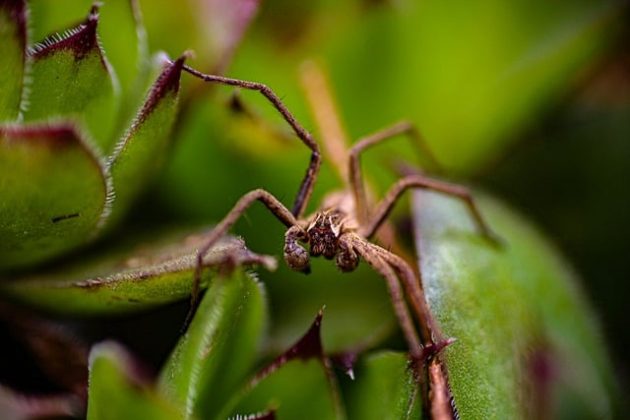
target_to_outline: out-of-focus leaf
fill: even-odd
[[[214,73],[221,72],[229,62],[243,35],[258,10],[260,0],[186,0],[185,5],[167,0],[140,0],[149,39],[150,46],[154,49],[164,50],[173,56],[181,51],[191,49],[197,54],[196,67]]]
[[[24,343],[34,358],[38,366],[51,382],[74,394],[78,398],[83,399],[87,398],[88,362],[88,346],[70,329],[64,324],[50,320],[35,314],[31,311],[0,300],[0,319],[18,340]]]
[[[60,35],[55,34],[29,49],[29,58],[32,62],[30,94],[28,96],[28,105],[23,105],[25,121],[46,120],[57,117],[70,117],[86,127],[89,133],[103,151],[108,152],[113,145],[114,135],[114,124],[118,107],[119,86],[103,53],[97,39],[98,9],[94,6],[85,21],[79,25]]]
[[[106,342],[95,345],[90,354],[89,391],[87,418],[93,420],[132,418],[137,419],[162,419],[167,420],[183,418],[179,410],[154,391],[145,378],[140,375],[139,368],[129,354],[120,346],[112,342]]]
[[[89,240],[99,228],[107,214],[106,197],[110,190],[107,174],[102,161],[71,126],[62,124],[48,125],[0,126],[0,167],[3,175],[0,184],[0,258],[0,267],[5,268],[21,266],[38,262],[66,252]]]
[[[205,32],[207,42],[215,52],[217,59],[217,63],[214,67],[213,71],[222,72],[229,63],[233,53],[252,20],[256,14],[261,0],[197,0],[196,2],[201,12],[200,17],[201,21],[205,23],[202,27]]]
[[[196,251],[204,242],[204,234],[186,236],[169,234],[162,237],[147,239],[139,245],[137,241],[126,244],[116,244],[115,250],[96,249],[91,256],[85,255],[73,262],[42,273],[29,274],[20,278],[5,279],[0,286],[2,292],[20,301],[58,313],[81,314],[125,313],[183,299],[190,294],[194,269],[196,265]],[[224,240],[209,252],[204,261],[205,266],[211,267],[204,275],[204,286],[228,257],[234,265],[260,264],[273,269],[275,262],[272,258],[251,253],[241,240],[231,238]]]
[[[21,419],[78,417],[82,415],[82,411],[81,403],[74,397],[67,395],[42,397],[28,396],[18,394],[3,386],[0,386],[0,412],[4,419]]]
[[[38,0],[29,2],[29,28],[33,40],[38,40],[43,39],[50,34],[65,28],[73,27],[84,19],[86,10],[89,10],[94,2],[93,0]]]
[[[301,121],[309,122],[300,89],[297,64],[313,56],[324,59],[330,67],[334,90],[339,100],[339,109],[353,138],[358,138],[402,119],[409,119],[418,126],[440,162],[449,170],[462,173],[478,172],[500,155],[511,141],[547,107],[570,90],[601,56],[618,23],[622,3],[614,1],[564,0],[551,3],[541,0],[439,2],[431,0],[396,3],[361,9],[338,6],[300,26],[308,33],[290,49],[271,27],[252,28],[255,35],[245,39],[230,71],[231,75],[264,82],[276,89]],[[411,149],[393,145],[384,147],[385,153],[404,151],[411,154]],[[382,161],[384,154],[364,160],[369,167]]]
[[[277,419],[344,419],[345,414],[340,404],[340,398],[335,379],[328,360],[324,354],[320,334],[322,313],[320,312],[315,321],[307,332],[299,341],[264,368],[252,379],[240,393],[235,395],[227,409],[233,416],[256,412],[274,411]],[[225,413],[218,418],[226,418]]]
[[[140,74],[145,74],[149,63],[149,55],[146,34],[142,22],[142,16],[137,0],[110,0],[103,4],[100,11],[99,36],[108,59],[114,68],[122,89],[123,94],[128,95],[135,89],[140,88],[138,78]]]
[[[23,0],[1,0],[0,5],[0,58],[0,93],[0,121],[17,119],[23,89],[27,39],[26,26],[26,6]]]
[[[375,8],[360,19],[359,23],[348,28],[347,35],[331,40],[328,58],[332,66],[334,83],[351,133],[363,135],[403,118],[410,118],[421,129],[438,158],[449,169],[468,173],[477,171],[502,153],[510,140],[551,102],[567,92],[601,52],[614,28],[613,21],[622,6],[615,1],[561,1],[555,2],[519,0],[505,2],[501,0],[445,2],[439,1],[418,1],[396,9]]]
[[[166,159],[171,132],[177,112],[181,71],[186,56],[182,56],[174,62],[167,61],[161,73],[151,88],[146,99],[127,132],[117,144],[109,160],[113,181],[116,188],[116,197],[112,217],[116,220],[121,216],[132,201],[153,177],[162,162]]]
[[[160,381],[160,390],[184,408],[185,417],[214,418],[235,390],[240,387],[255,361],[266,318],[262,286],[245,273],[239,271],[228,277],[215,279],[208,289],[187,332],[180,340],[162,371]]]
[[[421,418],[421,396],[419,387],[412,370],[409,366],[409,360],[406,354],[389,352],[368,355],[363,362],[356,367],[355,371],[356,379],[349,387],[349,393],[347,401],[348,413],[349,418],[358,419],[373,419],[377,420],[386,419],[396,420],[401,419],[416,419]]]
[[[430,306],[446,336],[454,337],[458,340],[444,351],[455,403],[462,417],[489,418],[539,417],[546,415],[552,418],[601,418],[611,417],[615,390],[612,372],[593,314],[577,285],[575,276],[553,248],[526,222],[495,200],[483,197],[479,200],[481,211],[492,227],[503,239],[504,245],[499,248],[493,247],[475,232],[468,214],[459,202],[434,193],[418,193],[415,197],[415,218],[425,291]],[[570,413],[562,410],[572,406]]]

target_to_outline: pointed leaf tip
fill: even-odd
[[[96,48],[100,48],[98,43],[97,32],[99,3],[94,3],[89,12],[87,17],[84,22],[60,35],[54,34],[48,37],[41,42],[36,44],[29,48],[28,55],[36,59],[40,59],[61,50],[71,50],[77,60],[81,60]],[[103,60],[103,66],[107,66]]]
[[[306,333],[292,346],[286,351],[275,359],[268,365],[257,373],[251,384],[256,384],[280,368],[287,363],[295,359],[307,360],[313,358],[324,358],[324,354],[321,336],[321,323],[323,316],[323,307],[318,313],[315,319]]]
[[[138,118],[134,125],[142,124],[145,120],[157,106],[166,95],[172,92],[176,94],[179,90],[181,73],[186,58],[189,57],[189,53],[185,51],[177,60],[173,61],[168,60],[164,69],[154,84],[143,107],[138,116]]]

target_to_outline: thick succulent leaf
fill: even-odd
[[[5,279],[0,286],[2,292],[17,300],[55,312],[70,314],[96,314],[129,312],[183,299],[190,295],[193,273],[196,263],[196,251],[203,244],[204,234],[200,233],[195,235],[169,234],[158,237],[145,237],[141,242],[136,238],[125,243],[117,243],[114,250],[94,249],[91,255],[85,254],[73,261],[42,273],[32,273],[19,278]],[[239,239],[226,238],[208,253],[203,264],[211,268],[204,273],[204,283],[215,274],[227,259],[232,264],[261,264],[272,269],[276,260],[251,253]]]
[[[1,0],[0,5],[0,58],[0,93],[0,121],[15,120],[18,116],[23,88],[25,67],[27,36],[26,19],[26,6],[24,0]]]
[[[118,419],[124,418],[147,419],[162,419],[166,420],[183,418],[178,409],[170,404],[151,388],[147,380],[141,376],[140,368],[127,352],[120,346],[112,342],[105,342],[94,346],[90,355],[88,403],[87,418],[91,420]]]
[[[85,21],[77,26],[60,35],[55,34],[29,49],[29,58],[32,68],[31,72],[32,80],[28,97],[28,105],[23,103],[25,121],[46,120],[61,117],[71,117],[84,126],[103,151],[107,151],[112,147],[114,138],[114,124],[118,107],[118,83],[102,51],[97,38],[98,10],[94,6]]]
[[[341,419],[345,417],[335,379],[330,367],[330,363],[324,354],[320,335],[322,312],[320,311],[315,321],[301,339],[290,348],[257,373],[239,394],[235,395],[227,409],[231,413],[231,417],[248,413],[274,410],[276,419]],[[226,418],[225,413],[217,418]]]
[[[0,197],[0,265],[2,269],[36,263],[68,251],[87,241],[98,229],[107,212],[106,199],[109,192],[108,177],[101,161],[76,131],[68,124],[44,125],[0,126]]]
[[[255,362],[266,318],[266,309],[264,303],[264,294],[259,283],[241,271],[237,271],[232,276],[216,278],[208,289],[187,332],[180,340],[162,371],[160,381],[160,390],[183,408],[186,418],[193,416],[200,418],[214,418],[235,390],[239,388]]]
[[[405,353],[382,352],[368,355],[354,370],[356,378],[354,383],[350,384],[347,407],[349,418],[358,419],[390,420],[417,419],[421,417],[421,396],[419,387],[412,371],[409,367],[409,359]]]
[[[144,103],[138,112],[128,131],[117,144],[109,160],[109,164],[116,189],[116,203],[112,216],[116,220],[122,215],[133,199],[152,178],[162,162],[166,160],[171,132],[177,112],[181,72],[185,56],[181,56],[178,60],[171,62],[162,56],[165,63],[161,73],[151,88]]]
[[[493,229],[503,238],[504,244],[499,248],[491,245],[474,231],[468,213],[456,200],[432,193],[418,193],[415,197],[415,218],[425,290],[431,309],[446,335],[458,340],[444,351],[450,382],[456,405],[462,418],[497,418],[540,417],[544,414],[554,418],[605,418],[611,416],[614,393],[613,376],[593,313],[584,300],[574,274],[553,248],[527,222],[496,201],[483,196],[480,200],[481,210]],[[572,406],[570,413],[561,410]]]
[[[94,0],[38,0],[36,1],[29,1],[29,28],[30,34],[33,40],[38,40],[46,38],[49,34],[54,33],[64,28],[69,28],[84,20],[86,11],[94,4]]]

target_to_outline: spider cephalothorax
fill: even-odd
[[[307,228],[306,233],[307,240],[310,245],[310,252],[311,256],[318,256],[322,255],[327,259],[331,259],[335,257],[339,248],[339,238],[343,225],[343,215],[340,211],[334,210],[329,210],[316,213],[312,221]]]
[[[351,228],[346,228],[348,217],[344,212],[338,209],[329,209],[315,213],[303,228],[299,223],[288,229],[285,238],[284,257],[288,266],[294,270],[306,273],[310,273],[310,261],[309,254],[314,257],[323,256],[327,259],[332,259],[336,257],[336,263],[339,269],[344,272],[354,271],[359,263],[359,257],[344,236],[355,230]],[[310,253],[306,250],[302,244],[310,246]]]

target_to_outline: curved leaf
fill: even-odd
[[[356,380],[349,386],[348,405],[348,413],[350,418],[367,420],[371,419],[380,420],[416,419],[421,418],[421,396],[419,387],[412,371],[409,367],[409,359],[405,353],[382,352],[368,355],[356,369]]]
[[[176,117],[179,94],[180,78],[185,56],[181,56],[178,60],[171,62],[165,59],[166,63],[161,73],[151,88],[143,105],[137,114],[128,131],[118,143],[109,159],[109,163],[116,190],[116,202],[112,216],[117,220],[141,190],[153,177],[156,171],[167,156],[169,141],[171,137],[171,131]]]
[[[432,193],[416,193],[415,198],[415,217],[425,291],[431,308],[446,335],[457,338],[456,342],[444,351],[455,403],[462,417],[495,418],[540,417],[544,415],[554,418],[572,418],[577,412],[581,418],[610,418],[615,390],[613,376],[593,314],[577,286],[575,276],[553,248],[528,224],[500,203],[486,197],[479,200],[483,214],[505,243],[500,249],[490,245],[474,231],[468,214],[461,204],[452,199]],[[563,412],[568,406],[578,411]]]
[[[240,271],[228,277],[215,279],[207,291],[187,332],[180,340],[162,371],[160,381],[160,390],[183,407],[186,419],[192,416],[200,418],[214,418],[235,390],[241,385],[256,359],[266,317],[262,285]]]
[[[246,413],[272,411],[277,419],[345,419],[345,414],[341,405],[339,393],[329,359],[324,355],[320,334],[322,314],[321,310],[310,329],[290,348],[257,373],[243,389],[233,397],[227,409],[233,417]],[[217,418],[226,418],[225,413]]]
[[[66,124],[48,125],[0,126],[0,198],[0,269],[34,264],[66,252],[88,241],[98,229],[107,212],[106,198],[110,191],[107,174],[100,159],[73,128]]]
[[[145,419],[162,419],[166,420],[183,418],[180,412],[155,392],[145,379],[139,373],[139,368],[129,354],[120,346],[112,342],[104,342],[93,347],[90,357],[87,419],[94,420],[130,418]]]
[[[6,279],[0,286],[0,290],[14,299],[58,313],[75,314],[100,314],[129,312],[183,299],[190,295],[194,268],[196,264],[196,251],[204,242],[204,234],[194,235],[167,235],[160,238],[144,238],[146,242],[136,242],[116,244],[116,250],[95,249],[91,256],[85,255],[74,261],[43,273],[34,273],[18,278]],[[241,240],[226,238],[210,251],[204,260],[204,264],[211,268],[204,273],[204,283],[216,273],[227,260],[231,264],[260,264],[273,269],[275,261],[269,257],[259,256],[247,250]]]
[[[32,62],[32,83],[24,116],[26,121],[41,120],[48,120],[55,117],[71,117],[84,125],[103,151],[107,151],[112,147],[114,138],[114,125],[118,103],[118,83],[101,49],[97,39],[98,10],[95,5],[84,22],[61,35],[52,35],[39,44],[34,45],[29,51],[29,58]]]
[[[18,117],[24,82],[27,37],[26,20],[26,6],[24,0],[1,0],[0,5],[0,58],[0,93],[0,121],[14,120]]]

